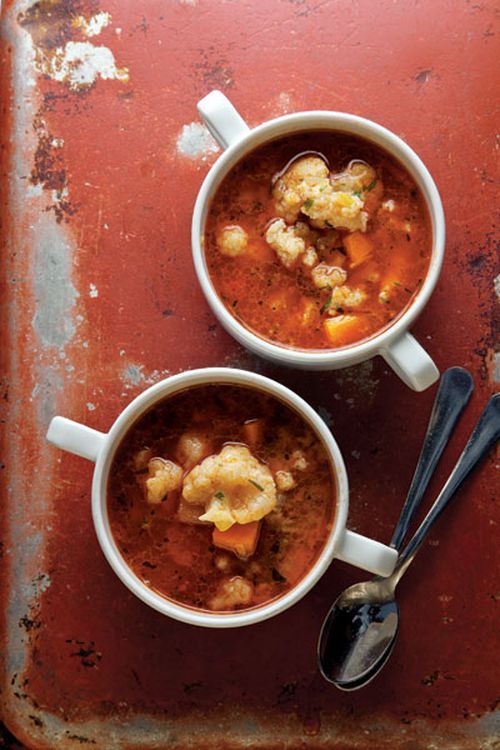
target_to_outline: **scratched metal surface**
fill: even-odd
[[[43,438],[50,417],[58,412],[105,431],[120,410],[141,388],[188,367],[219,364],[237,365],[269,373],[307,397],[332,426],[346,459],[352,484],[350,526],[388,541],[416,461],[434,391],[413,394],[378,360],[343,372],[310,375],[268,366],[241,350],[217,325],[198,290],[190,260],[189,223],[196,191],[219,151],[196,117],[195,101],[215,86],[228,93],[250,124],[293,110],[323,108],[351,111],[377,120],[407,139],[427,163],[442,193],[448,221],[447,259],[438,289],[414,330],[441,368],[460,363],[473,371],[477,391],[432,487],[438,488],[495,383],[494,321],[499,268],[495,247],[495,68],[499,51],[492,1],[348,2],[304,0],[239,2],[139,0],[10,0],[3,7],[1,95],[2,345],[3,474],[2,533],[2,716],[9,730],[29,748],[262,748],[497,748],[495,658],[499,645],[494,615],[498,600],[494,456],[490,458],[440,524],[401,587],[402,631],[391,661],[381,677],[357,695],[342,694],[320,681],[315,666],[315,641],[324,614],[336,592],[362,575],[337,562],[302,603],[273,621],[234,632],[204,631],[170,621],[140,604],[115,578],[99,551],[89,516],[91,465],[47,446]]]

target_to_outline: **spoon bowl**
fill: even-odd
[[[341,688],[352,689],[352,685],[361,681],[364,685],[373,670],[379,671],[378,665],[384,663],[392,650],[399,628],[399,609],[394,597],[394,588],[390,586],[390,579],[377,578],[372,581],[355,584],[342,593],[331,608],[323,624],[318,644],[318,659],[323,677]]]

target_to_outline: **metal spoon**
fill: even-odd
[[[469,371],[459,367],[452,367],[445,371],[440,381],[422,448],[411,484],[390,544],[399,551],[413,517],[420,503],[435,468],[444,448],[447,443],[459,417],[467,404],[473,389],[473,381]],[[340,665],[345,647],[345,637],[335,645],[338,650],[337,661]],[[348,626],[348,619],[344,617],[344,627]],[[327,638],[324,621],[323,638]],[[361,587],[368,585],[364,583],[356,586]]]
[[[473,389],[473,381],[469,371],[459,367],[452,367],[445,371],[441,379],[432,410],[422,448],[408,494],[393,535],[391,545],[399,551],[413,517],[421,501],[437,463],[459,417],[467,404]],[[337,645],[339,652],[337,659],[341,661],[341,650],[345,648],[344,638]],[[344,617],[344,626],[348,627],[348,623]]]
[[[323,625],[318,644],[318,660],[321,673],[328,681],[345,690],[354,690],[363,686],[376,676],[387,660],[394,646],[399,627],[399,611],[395,598],[395,588],[411,563],[429,531],[467,476],[497,441],[500,437],[500,392],[490,399],[465,448],[438,497],[429,512],[400,556],[395,570],[389,578],[377,577],[371,581],[353,585],[341,594],[331,609]]]
[[[441,378],[430,417],[426,433],[413,478],[390,544],[399,551],[403,542],[415,513],[418,508],[441,455],[449,440],[459,418],[468,403],[474,387],[472,376],[466,369],[459,367],[451,367],[444,372]]]

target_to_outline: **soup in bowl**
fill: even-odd
[[[226,151],[211,168],[199,192],[193,215],[192,242],[194,265],[205,296],[220,322],[236,339],[256,353],[283,364],[312,369],[334,369],[355,364],[380,354],[412,389],[423,390],[437,380],[439,374],[434,362],[407,330],[428,301],[438,278],[444,254],[444,217],[439,194],[427,169],[408,145],[385,128],[357,116],[334,112],[301,112],[277,118],[250,130],[224,95],[214,91],[197,105],[205,122]]]
[[[189,623],[211,627],[230,627],[250,624],[272,617],[298,601],[317,581],[335,557],[384,576],[392,571],[397,555],[393,549],[346,529],[348,502],[346,471],[337,444],[321,418],[296,394],[272,380],[253,373],[222,368],[209,368],[183,373],[156,384],[137,397],[116,420],[109,433],[102,433],[61,417],[53,418],[47,436],[50,442],[96,462],[92,491],[93,518],[99,542],[107,559],[121,580],[142,600],[164,614]]]
[[[108,511],[111,529],[120,552],[137,577],[160,594],[181,604],[209,611],[233,611],[262,605],[281,596],[294,587],[315,563],[329,536],[336,510],[336,489],[332,466],[322,441],[305,420],[275,397],[240,386],[223,384],[198,386],[178,393],[155,405],[130,429],[112,464],[108,486]]]
[[[424,199],[411,175],[384,150],[362,139],[341,133],[319,132],[296,133],[263,145],[244,157],[226,176],[212,199],[205,229],[205,256],[213,286],[229,313],[253,333],[275,344],[308,350],[341,348],[369,338],[391,324],[411,303],[427,273],[432,250],[432,231]]]

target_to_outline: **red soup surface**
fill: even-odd
[[[139,419],[125,437],[114,458],[108,484],[108,514],[115,541],[128,566],[149,588],[180,604],[207,611],[234,611],[259,606],[286,593],[302,579],[318,558],[329,535],[334,520],[336,504],[335,480],[327,451],[318,435],[297,413],[277,399],[256,390],[230,385],[211,385],[191,388],[167,398]]]
[[[428,269],[432,248],[432,232],[425,202],[415,182],[406,169],[381,148],[365,140],[347,134],[315,131],[288,136],[260,147],[241,160],[224,179],[212,201],[206,223],[205,240],[206,261],[214,287],[230,313],[251,331],[274,343],[302,349],[329,349],[349,345],[379,332],[405,310],[420,287]]]

